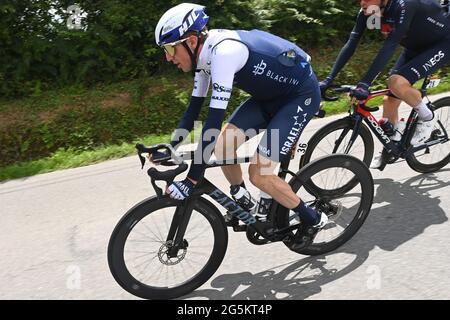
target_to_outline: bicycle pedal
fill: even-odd
[[[247,230],[247,226],[245,225],[235,225],[237,226],[233,226],[233,231],[236,232],[246,232]]]
[[[309,246],[313,241],[314,240],[310,237],[306,236],[302,236],[300,242],[298,238],[296,241],[290,243],[289,247],[291,251],[297,252]]]

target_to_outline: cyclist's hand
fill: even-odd
[[[319,82],[319,84],[320,90],[322,95],[324,95],[325,91],[330,87],[332,83],[332,79],[329,77],[328,77],[323,80],[324,81]]]
[[[369,87],[369,86],[363,83],[358,83],[357,87],[356,88],[351,90],[351,96],[361,101],[362,100],[367,100],[370,94]]]
[[[195,188],[195,184],[191,179],[187,178],[185,180],[181,181],[174,182],[167,188],[166,193],[167,194],[173,199],[178,200],[183,200],[190,196]]]
[[[156,151],[151,154],[148,154],[148,160],[155,164],[161,162],[162,159],[165,159],[169,157],[169,155],[167,151],[166,152],[162,152]]]

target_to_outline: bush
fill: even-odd
[[[108,83],[151,76],[166,71],[160,62],[164,59],[162,50],[156,47],[154,39],[154,29],[162,13],[179,2],[171,0],[162,2],[154,0],[80,0],[76,2],[82,10],[82,30],[69,30],[66,23],[71,14],[65,11],[73,4],[73,0],[25,0],[21,1],[3,0],[0,6],[0,96],[15,97],[37,95],[51,88],[60,88],[76,84],[89,87],[99,83]],[[307,48],[326,43],[329,38],[346,37],[351,28],[354,16],[357,10],[353,0],[337,1],[331,0],[319,1],[269,0],[271,1],[207,0],[198,2],[207,6],[207,12],[211,16],[209,28],[222,28],[243,29],[262,28],[298,42]]]
[[[180,1],[132,0],[82,0],[76,1],[87,15],[83,20],[83,30],[68,30],[66,24],[68,15],[65,11],[73,1],[59,0],[24,1],[3,0],[0,4],[0,143],[0,166],[44,157],[62,148],[66,149],[87,150],[103,144],[126,143],[142,135],[170,133],[176,126],[184,110],[192,88],[190,75],[175,75],[171,66],[163,61],[163,51],[154,45],[154,28],[162,13]],[[351,31],[358,9],[354,0],[297,1],[293,0],[242,1],[238,0],[208,0],[198,2],[206,5],[210,17],[210,28],[246,29],[261,28],[296,42],[311,54],[314,69],[321,79],[327,75],[340,49]],[[377,32],[367,32],[358,51],[347,67],[339,75],[337,82],[356,83],[367,69],[382,42],[381,37]],[[228,111],[228,116],[247,96],[236,89]],[[375,86],[385,86],[386,72],[376,81]],[[203,120],[208,110],[205,106],[202,115]],[[18,97],[27,97],[21,100],[11,100]]]

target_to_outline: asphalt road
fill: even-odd
[[[450,257],[449,253],[450,229],[448,218],[450,211],[450,166],[434,174],[420,175],[409,168],[404,161],[390,166],[383,172],[372,170],[375,183],[375,198],[371,213],[360,231],[346,244],[333,253],[317,257],[307,257],[289,251],[284,245],[277,243],[259,247],[250,244],[242,233],[229,233],[228,251],[220,268],[207,283],[185,298],[192,299],[450,299]],[[136,299],[118,286],[111,275],[107,263],[106,249],[112,230],[123,214],[136,203],[154,194],[147,178],[136,156],[85,167],[61,171],[7,182],[0,184],[0,214],[2,231],[0,235],[0,299]],[[225,191],[229,188],[219,169],[212,169],[206,175]],[[308,137],[331,119],[313,120],[308,126],[302,141],[307,141]],[[295,169],[298,159],[290,165]]]

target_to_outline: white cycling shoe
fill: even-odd
[[[416,146],[418,146],[424,143],[429,139],[435,125],[438,119],[438,115],[434,113],[433,119],[432,119],[428,121],[418,120],[418,121],[413,138],[411,140],[411,145]]]
[[[373,169],[379,169],[382,165],[383,164],[382,157],[382,153],[380,153],[374,157],[370,165],[370,168]]]

